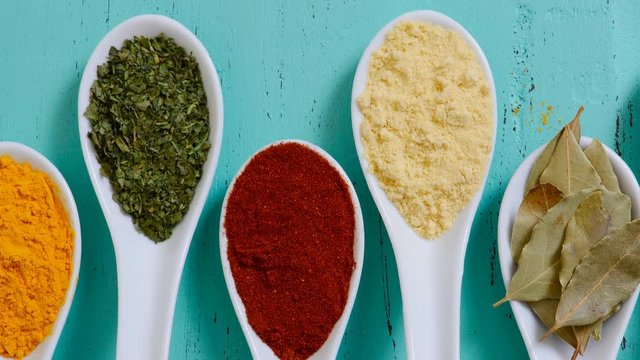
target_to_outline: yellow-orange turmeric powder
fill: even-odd
[[[59,311],[64,303],[67,290],[70,283],[74,234],[70,224],[69,217],[58,195],[57,187],[44,172],[32,169],[30,165],[17,163],[7,156],[1,156],[0,161],[0,355],[11,358],[22,358],[29,354],[51,331]]]

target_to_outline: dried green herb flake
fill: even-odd
[[[91,131],[88,135],[94,145],[103,175],[109,178],[114,191],[114,200],[119,203],[123,211],[131,215],[137,228],[155,242],[164,241],[170,237],[173,229],[187,212],[202,172],[209,148],[209,110],[201,76],[196,59],[171,39],[161,34],[155,38],[137,37],[125,41],[121,49],[111,48],[107,62],[97,67],[97,79],[91,87],[90,103],[85,112],[85,116],[91,123]]]

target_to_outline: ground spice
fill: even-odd
[[[338,172],[328,161],[306,146],[296,143],[281,143],[267,148],[255,156],[237,179],[228,200],[224,225],[228,241],[228,256],[237,290],[245,306],[249,323],[264,342],[282,359],[305,359],[317,351],[323,344],[343,312],[347,300],[350,281],[354,267],[355,212],[348,187]]]
[[[401,22],[390,31],[381,47],[373,53],[369,66],[366,88],[357,101],[364,118],[361,128],[366,157],[380,185],[406,221],[424,238],[435,238],[450,228],[458,214],[477,191],[485,175],[494,133],[494,112],[487,78],[471,46],[458,34],[439,26],[420,22]]]
[[[71,260],[74,236],[67,213],[57,194],[57,188],[43,172],[34,170],[27,164],[18,164],[8,157],[0,157],[0,356],[15,358],[21,358],[27,355],[50,333],[59,311],[65,300],[66,293],[69,286],[72,268]]]

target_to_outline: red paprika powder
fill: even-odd
[[[335,168],[323,157],[308,147],[299,143],[287,142],[270,146],[253,157],[235,182],[228,198],[224,226],[228,242],[227,253],[236,287],[245,307],[249,323],[260,338],[282,359],[307,359],[322,346],[342,314],[347,300],[351,277],[354,269],[355,213],[348,186]]]

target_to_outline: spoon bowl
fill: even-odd
[[[74,247],[72,257],[72,272],[64,303],[60,309],[50,334],[27,356],[23,359],[28,360],[51,359],[55,353],[56,346],[66,321],[71,305],[73,301],[78,279],[81,262],[82,247],[80,222],[76,205],[73,195],[67,183],[62,175],[54,165],[40,153],[24,145],[12,142],[0,142],[0,156],[7,155],[17,162],[30,164],[33,169],[39,170],[47,174],[53,183],[57,185],[59,192],[59,196],[68,214],[71,226],[74,232]],[[1,356],[0,359],[7,359]]]
[[[118,279],[118,329],[116,358],[121,359],[166,359],[168,355],[175,304],[182,271],[190,243],[208,194],[219,157],[223,127],[223,101],[218,75],[208,52],[194,34],[175,20],[160,15],[142,15],[128,19],[111,30],[99,43],[89,59],[84,71],[80,86],[78,100],[79,133],[84,158],[92,183],[112,237],[116,260]],[[130,216],[124,213],[113,199],[113,190],[108,179],[100,174],[100,167],[93,144],[88,137],[91,127],[90,121],[83,115],[90,102],[90,89],[97,76],[97,66],[106,62],[110,47],[121,47],[124,40],[139,36],[154,37],[161,33],[172,38],[189,53],[193,55],[198,63],[206,95],[209,112],[210,132],[209,140],[211,145],[203,170],[203,174],[197,186],[188,211],[179,224],[174,228],[172,236],[166,241],[156,244],[136,229]]]
[[[507,289],[516,269],[513,259],[510,246],[511,233],[518,209],[524,197],[525,185],[534,164],[544,149],[543,145],[526,158],[515,172],[508,185],[504,194],[499,216],[498,227],[498,243],[499,257],[502,275]],[[528,352],[531,359],[549,360],[560,359],[570,359],[575,350],[555,335],[540,342],[540,337],[547,331],[546,327],[536,316],[526,303],[518,301],[509,301]],[[615,359],[626,328],[638,297],[638,289],[633,294],[622,306],[620,310],[603,324],[601,341],[590,341],[584,354],[580,359],[589,360]],[[630,197],[632,205],[632,219],[638,218],[640,214],[640,189],[633,173],[626,163],[613,151],[603,144],[620,184],[621,191]],[[583,150],[591,143],[592,139],[587,137],[582,137],[580,143]]]
[[[306,146],[320,155],[334,167],[348,186],[354,208],[355,219],[354,254],[355,267],[351,279],[346,305],[341,316],[334,326],[328,338],[319,350],[309,358],[313,360],[326,359],[335,359],[353,307],[359,285],[364,259],[364,227],[361,209],[356,193],[350,180],[337,161],[319,147],[306,141],[296,140],[284,140],[266,146],[251,156],[238,172],[228,188],[222,207],[220,225],[220,249],[223,272],[232,303],[250,349],[253,359],[259,360],[272,359],[278,359],[272,349],[260,339],[249,323],[244,305],[237,291],[227,253],[228,240],[224,226],[225,217],[228,199],[233,189],[236,180],[242,173],[253,157],[269,147],[277,144],[294,142]]]
[[[357,68],[353,85],[351,109],[354,138],[357,152],[367,184],[383,220],[393,247],[397,263],[402,297],[406,347],[408,359],[459,359],[459,349],[460,295],[465,252],[473,220],[482,194],[493,152],[489,157],[483,182],[471,200],[459,214],[450,230],[437,239],[425,239],[419,236],[405,221],[381,188],[375,176],[369,169],[361,139],[361,126],[363,118],[357,103],[358,96],[364,91],[368,75],[368,66],[373,52],[382,45],[388,32],[400,21],[418,21],[439,25],[460,35],[474,50],[486,76],[492,98],[494,131],[493,142],[495,142],[496,112],[497,107],[494,83],[490,67],[481,49],[472,36],[459,24],[450,18],[435,11],[420,10],[403,14],[386,25],[376,34],[364,52]]]

